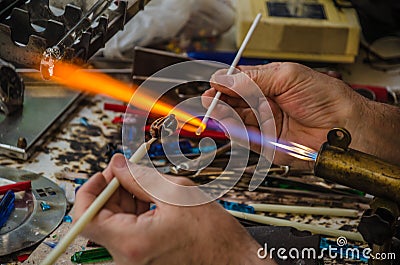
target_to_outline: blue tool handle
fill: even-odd
[[[215,61],[223,63],[230,65],[234,59],[236,55],[236,51],[232,52],[216,51],[191,51],[186,54],[190,57],[190,58],[198,60],[208,60]],[[238,63],[238,65],[257,65],[266,64],[272,61],[267,59],[257,58],[241,57],[241,58]]]
[[[13,191],[9,189],[3,197],[0,202],[0,228],[3,227],[9,218],[11,214],[12,211],[14,210],[15,204],[14,205],[15,199],[15,195]]]
[[[226,210],[230,210],[243,212],[246,213],[250,213],[254,214],[255,212],[254,207],[245,204],[241,204],[236,202],[231,202],[222,200],[218,200],[218,201]]]

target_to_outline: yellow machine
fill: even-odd
[[[245,36],[255,16],[260,12],[262,13],[262,18],[253,35],[245,51],[244,55],[250,57],[256,57],[308,61],[338,62],[349,63],[353,62],[358,51],[360,36],[360,27],[357,15],[354,9],[350,8],[342,8],[338,9],[334,4],[332,0],[237,0],[237,22],[236,43],[241,43]]]

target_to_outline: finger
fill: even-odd
[[[244,124],[248,126],[260,126],[262,121],[261,117],[259,113],[255,108],[257,108],[259,104],[257,99],[252,100],[252,104],[254,108],[249,107],[249,104],[245,101],[241,99],[233,98],[224,95],[219,99],[223,101],[216,105],[210,117],[218,121],[224,120],[227,118],[236,119],[236,123]],[[268,113],[268,117],[264,119],[271,118],[272,114],[268,111],[264,111],[267,113],[260,114],[265,117]],[[264,97],[262,101],[260,98],[260,102],[265,102],[268,104]],[[265,110],[267,110],[270,108],[266,105]]]
[[[234,109],[223,101],[221,97],[215,107],[210,116],[212,118],[217,120],[220,119],[234,115]],[[206,94],[207,90],[202,97],[202,103],[207,109],[213,99],[213,97],[208,97],[207,94],[211,94],[212,96],[213,91],[209,91],[211,92]]]
[[[260,126],[261,124],[260,125],[261,120],[259,118],[255,109],[250,108],[246,107],[248,108],[240,108],[236,109],[238,114],[244,123],[245,124],[249,126]]]
[[[119,181],[122,187],[139,199],[146,202],[154,202],[154,199],[150,195],[145,192],[135,179],[135,178],[146,177],[149,173],[146,167],[144,168],[132,164],[128,162],[129,164],[129,168],[125,158],[122,154],[117,154],[112,157],[109,166],[112,175],[116,177]]]
[[[107,182],[105,178],[101,173],[97,173],[88,180],[79,190],[76,195],[76,203],[74,207],[74,220],[78,219],[87,209],[104,189],[107,185]]]
[[[144,202],[135,197],[134,200],[135,198],[136,204],[136,213],[134,214],[139,215],[146,212],[150,209],[150,203],[146,202]]]
[[[132,194],[130,193],[122,187],[120,187],[117,192],[115,192],[105,205],[104,207],[107,207],[115,212],[119,212],[134,213],[136,212],[136,207]],[[103,175],[108,184],[114,176],[112,173],[111,167],[110,165],[103,171]],[[126,164],[126,160],[125,158],[125,162]]]
[[[208,108],[210,105],[212,101],[216,94],[216,90],[214,88],[210,88],[203,93],[201,97],[201,100],[203,107]]]
[[[273,119],[274,121],[275,128],[276,132],[276,138],[279,139],[282,129],[283,117],[283,113],[280,107],[274,102],[270,99],[267,100],[269,101],[267,101],[272,113],[263,112],[261,114],[262,125],[265,121]],[[260,109],[265,109],[262,102],[260,105]],[[272,114],[272,116],[268,115]]]
[[[231,96],[244,95],[252,95],[257,89],[261,89],[265,96],[273,98],[287,92],[298,84],[310,79],[316,73],[311,69],[302,65],[294,63],[271,63],[261,67],[257,67],[253,69],[247,69],[237,74],[229,75],[213,75],[211,79],[215,89]]]
[[[258,104],[258,98],[254,97],[250,97],[245,99],[241,98],[230,97],[230,96],[222,94],[220,98],[220,100],[224,101],[225,102],[229,105],[235,108],[247,108],[250,106],[254,108],[256,108]]]
[[[211,81],[211,86],[220,92],[229,96],[238,98],[242,97],[246,95],[250,96],[252,94],[246,93],[246,89],[236,89],[238,88],[237,84],[244,86],[241,88],[245,87],[249,87],[254,86],[249,78],[242,72],[241,72],[237,74],[227,75],[222,75],[214,74],[211,78],[210,83]]]
[[[166,175],[162,175],[154,168],[133,164],[128,162],[128,166],[124,161],[124,157],[121,155],[115,155],[110,163],[110,167],[114,176],[117,177],[122,186],[131,193],[138,199],[144,202],[150,203],[151,202],[155,203],[157,207],[164,208],[169,206],[156,198],[171,198],[178,196],[182,196],[178,192],[181,185],[188,182],[187,180],[183,181],[177,178],[171,178]],[[165,184],[166,184],[165,180],[168,180],[179,185],[169,185],[167,190]],[[199,196],[200,193],[203,197],[204,193],[199,192],[199,194],[191,194],[192,197]]]
[[[74,210],[75,221],[84,214],[98,196],[106,187],[108,183],[105,177],[100,173],[99,173],[90,178],[90,182],[85,183],[79,190],[76,196],[76,202]],[[135,213],[136,210],[132,195],[130,195],[127,191],[120,187],[109,199],[105,204],[103,208],[115,213],[122,212],[131,213]]]
[[[247,126],[260,126],[262,121],[260,118],[259,112],[255,109],[248,106],[244,107],[235,107],[234,109],[230,106],[225,104],[220,104],[215,107],[215,111],[211,117],[217,120],[223,120],[227,118],[236,119],[237,124],[238,123],[244,124]],[[267,114],[263,114],[264,117]]]
[[[236,69],[235,72],[230,75],[226,75],[224,71],[219,70],[212,75],[210,82],[212,87],[216,88],[219,91],[230,96],[235,97],[247,98],[247,97],[258,94],[255,91],[260,90],[257,83],[255,83],[247,74],[247,72],[258,71],[267,66],[263,65],[258,66],[254,66],[242,67],[242,69],[246,69],[246,71],[241,71],[241,69]]]
[[[108,182],[110,182],[113,177],[112,172],[112,171],[109,165],[108,165],[105,170],[102,171],[104,172],[102,172]],[[127,164],[127,160],[125,157],[125,161]]]
[[[230,84],[229,80],[225,80],[225,78],[227,75],[227,69],[221,69],[217,71],[211,76],[210,83],[210,85],[213,89],[215,86],[219,92],[235,97],[239,97],[240,96],[233,91],[229,89],[232,84]],[[227,82],[222,82],[222,83],[217,80],[220,78]],[[241,71],[237,70],[233,74],[240,73],[240,72]]]
[[[246,107],[250,105],[255,106],[256,102],[257,102],[257,98],[253,97],[246,99],[249,101],[248,102],[245,100],[239,97],[233,97],[223,94],[222,94],[219,99],[220,100],[225,102],[229,105],[233,107]],[[209,88],[211,89],[205,91],[202,96],[201,98],[202,104],[205,108],[209,107],[212,101],[215,96],[217,90],[214,88]]]
[[[119,212],[130,213],[135,214],[136,212],[136,202],[134,199],[133,195],[122,187],[120,187],[118,191],[110,199],[105,206],[106,207],[112,210],[116,213]]]
[[[250,70],[261,69],[265,68],[267,64],[263,64],[261,65],[241,65],[237,67],[238,70],[243,71]]]
[[[120,246],[121,242],[118,242],[118,240],[129,232],[135,229],[135,225],[137,222],[137,216],[132,214],[120,213],[116,214],[106,209],[102,209],[100,212],[92,221],[82,232],[83,236],[105,247],[110,250],[116,246]],[[125,227],[130,227],[129,231],[123,229]]]

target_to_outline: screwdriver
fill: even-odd
[[[3,197],[0,202],[0,228],[4,226],[9,218],[11,214],[12,210],[13,211],[15,207],[14,201],[15,203],[15,195],[13,191],[11,190],[9,190]]]

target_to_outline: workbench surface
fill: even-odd
[[[121,103],[101,96],[86,97],[78,109],[71,115],[71,119],[59,129],[57,133],[51,136],[35,155],[29,161],[17,161],[0,155],[0,165],[20,169],[28,170],[42,175],[55,182],[60,183],[55,177],[56,174],[67,170],[73,172],[86,173],[90,175],[102,170],[106,167],[108,161],[106,156],[107,144],[119,139],[120,135],[120,128],[110,122],[118,114],[103,110],[103,102]],[[334,65],[331,67],[341,72],[345,81],[353,83],[396,87],[400,87],[400,72],[384,72],[373,70],[368,66],[362,63],[362,55],[355,64]],[[288,202],[292,204],[305,204],[308,199],[279,196],[273,194],[264,193],[231,191],[225,197],[226,199],[239,202],[276,203],[283,203]],[[340,229],[355,231],[358,223],[358,218],[329,218],[304,215],[300,216],[294,215],[276,214],[275,216],[296,221]],[[30,258],[22,264],[38,264],[51,249],[46,244],[39,244],[37,248],[32,248],[25,252],[30,252],[34,250]],[[75,252],[84,248],[87,240],[83,238],[78,238],[65,255],[61,258],[57,264],[72,264],[69,257]],[[63,236],[70,226],[69,222],[60,225],[48,239],[56,239]],[[352,204],[359,210],[361,215],[366,206],[365,204]],[[81,122],[81,118],[86,118],[90,126],[86,126]],[[326,261],[330,265],[333,261]],[[26,253],[22,250],[20,254]]]
[[[58,133],[50,137],[45,145],[28,161],[17,161],[4,157],[0,157],[0,165],[20,169],[28,170],[42,175],[58,183],[65,182],[69,185],[77,186],[69,181],[58,180],[55,175],[63,171],[69,171],[79,173],[93,174],[104,169],[107,165],[106,144],[118,140],[120,128],[110,122],[117,114],[103,110],[104,102],[120,103],[110,99],[99,96],[86,98],[68,122],[61,128]],[[296,204],[303,205],[312,202],[316,203],[319,199],[314,199],[291,196],[285,196],[277,194],[233,190],[223,197],[228,200],[239,202]],[[327,227],[355,231],[358,223],[358,218],[334,218],[305,215],[271,214],[284,219],[296,220],[303,223],[323,225]],[[74,264],[69,260],[72,254],[85,248],[87,240],[81,237],[73,243],[56,264]],[[37,264],[51,251],[50,247],[42,243],[38,245],[29,258],[22,264]],[[63,223],[45,240],[56,241],[66,233],[71,224]],[[356,207],[360,209],[365,209],[366,205],[359,205],[351,203],[346,206],[344,202],[344,206]],[[83,117],[87,119],[89,127],[85,126],[81,121]],[[21,251],[17,254],[28,253],[34,249],[30,249],[26,251]],[[339,206],[337,205],[325,205],[329,206]]]

